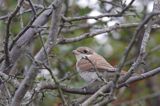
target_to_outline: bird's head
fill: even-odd
[[[78,48],[72,51],[75,56],[77,60],[78,61],[83,58],[88,57],[92,55],[96,54],[96,52],[93,52],[95,51],[90,48],[86,47],[78,47]]]

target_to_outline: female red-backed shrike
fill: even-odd
[[[91,83],[97,80],[99,81],[103,80],[101,79],[103,78],[108,81],[113,80],[113,79],[116,74],[115,75],[116,69],[117,68],[115,68],[104,59],[104,57],[103,57],[95,52],[95,51],[90,48],[86,47],[79,47],[75,50],[73,50],[73,54],[75,55],[77,61],[76,64],[76,69],[82,78],[87,82],[91,82]],[[123,75],[126,73],[123,71],[122,70],[121,75]]]

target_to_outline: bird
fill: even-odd
[[[97,53],[92,49],[88,47],[78,47],[78,48],[72,51],[76,58],[76,69],[81,77],[87,82],[92,83],[95,81],[104,81],[108,82],[112,80],[113,80],[114,76],[115,78],[116,72],[116,68],[112,66],[109,62],[107,62],[105,58]],[[125,71],[121,71],[120,76],[124,76],[126,73]]]

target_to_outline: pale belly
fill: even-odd
[[[87,82],[94,82],[95,80],[99,80],[98,76],[97,76],[96,72],[79,72],[80,76]]]
[[[109,73],[107,71],[102,74],[102,73],[99,73],[99,77],[95,71],[87,72],[86,71],[83,71],[78,69],[77,70],[80,76],[87,82],[90,82],[91,83],[95,81],[98,80],[98,81],[102,81],[102,79],[101,79],[103,77],[103,79],[105,79],[107,82],[114,79],[113,78],[115,77],[115,73]],[[100,77],[101,77],[101,78]]]

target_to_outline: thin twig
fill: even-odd
[[[37,17],[34,16],[28,24],[29,25],[26,25],[24,29],[14,38],[9,48],[9,50],[11,50],[19,38],[29,29],[36,19]],[[37,15],[39,16],[44,10],[43,10]]]
[[[44,24],[50,15],[52,14],[51,26],[49,36],[48,34],[48,39],[45,44],[45,46],[47,53],[48,54],[52,49],[55,45],[56,43],[58,31],[59,25],[61,19],[60,15],[61,17],[61,12],[63,0],[56,0],[52,3],[53,4],[49,6],[50,8],[54,6],[56,8],[53,8],[49,10],[45,14],[41,15],[42,16],[37,18],[43,18],[40,20],[44,23],[39,24],[38,22],[38,25]],[[28,90],[29,90],[29,87],[33,85],[30,84],[33,83],[33,82],[36,77],[38,73],[38,70],[40,70],[36,68],[40,67],[34,62],[30,67],[27,74],[23,80],[22,80],[20,85],[16,91],[13,98],[12,99],[11,105],[14,106],[20,106],[21,103],[23,98]],[[43,48],[44,50],[43,46],[39,51],[34,57],[35,60],[39,62],[37,63],[43,63],[44,59],[45,61],[46,55],[44,55],[44,51]],[[35,34],[35,32],[32,32],[31,36],[30,38],[34,37],[33,36],[32,34]],[[38,20],[37,22],[34,24],[37,24]]]
[[[11,77],[13,76],[9,76],[2,72],[0,72],[0,77],[5,81],[11,83],[16,89],[19,85],[19,82],[15,79]]]
[[[63,93],[59,83],[56,78],[53,74],[51,69],[47,66],[44,64],[42,65],[48,70],[50,74],[52,79],[53,79],[55,83],[58,88],[58,92],[63,102],[64,106],[67,106],[67,102],[66,101]]]
[[[91,63],[94,69],[94,71],[95,71],[97,75],[100,80],[105,82],[106,84],[107,82],[103,76],[101,76],[103,75],[99,73],[99,71],[94,63],[86,56],[87,57],[83,58],[89,61],[89,63]]]
[[[15,10],[11,13],[8,19],[6,29],[5,43],[4,47],[5,57],[5,65],[8,66],[10,65],[9,52],[8,46],[9,42],[10,32],[10,25],[12,21],[12,20],[16,15],[20,9],[21,6],[24,0],[19,0]]]
[[[145,54],[144,59],[145,59],[150,55],[153,53],[155,53],[155,51],[159,51],[160,49],[160,45],[158,45],[156,46],[146,53]],[[133,58],[126,62],[125,61],[125,66],[130,64],[134,62],[136,57],[133,57]]]
[[[118,68],[117,69],[117,74],[114,80],[114,85],[113,92],[114,90],[113,94],[115,91],[115,89],[118,82],[118,80],[120,76],[121,70],[123,67],[130,51],[134,44],[136,40],[136,38],[139,34],[140,31],[148,21],[148,25],[145,31],[144,36],[142,40],[141,48],[140,49],[140,53],[136,61],[134,62],[129,71],[124,77],[121,81],[122,81],[122,82],[127,80],[134,72],[134,71],[143,60],[145,55],[144,56],[145,52],[147,43],[148,42],[150,33],[152,28],[151,27],[153,24],[153,22],[149,20],[154,16],[160,14],[158,13],[159,14],[155,13],[151,13],[147,18],[146,17],[142,23],[141,23],[133,37],[130,44],[129,45],[126,51],[124,56],[121,61]]]
[[[134,63],[133,63],[128,72],[124,77],[122,80],[122,82],[127,80],[133,73],[133,72],[143,60],[145,55],[144,52],[145,54],[145,50],[146,44],[148,40],[150,31],[151,31],[151,27],[152,23],[150,26],[150,23],[147,29],[143,38],[140,50],[140,53],[138,57]],[[154,12],[156,13],[152,12],[149,16],[145,18],[143,22],[141,23],[136,32],[134,35],[134,39],[132,40],[132,44],[130,45],[133,45],[136,39],[136,35],[137,37],[140,31],[144,25],[145,24],[154,16],[160,14],[159,12]],[[122,66],[124,65],[124,62],[125,61],[122,61],[123,64],[119,65]]]
[[[18,16],[32,11],[32,9],[28,9],[26,10],[21,13],[17,13],[16,16]],[[7,19],[7,17],[8,19],[10,15],[3,15],[5,16],[0,16],[0,21],[3,20]],[[40,7],[36,6],[35,7],[36,10],[43,9],[44,9],[44,7]],[[46,9],[47,9],[47,8],[46,7]]]
[[[59,39],[58,43],[60,44],[64,44],[74,42],[80,41],[86,38],[88,38],[96,36],[96,35],[108,32],[110,32],[110,31],[122,28],[127,28],[135,26],[137,26],[137,24],[135,23],[131,23],[133,24],[117,24],[113,26],[99,30],[92,32],[85,33],[79,36],[70,38],[63,38]]]
[[[127,5],[129,6],[127,6],[120,12],[116,14],[107,14],[109,13],[97,16],[87,16],[75,17],[71,18],[73,17],[64,17],[63,15],[63,19],[66,21],[78,21],[88,19],[96,19],[96,20],[100,18],[107,17],[118,17],[122,16],[125,12],[126,11],[128,10],[131,5],[132,5],[135,0],[133,0]]]
[[[30,3],[29,4],[31,7],[33,14],[34,17],[37,17],[36,14],[37,16],[36,11],[36,10],[31,0],[26,0]]]
[[[109,82],[103,86],[90,97],[80,105],[83,106],[87,106],[91,105],[92,102],[96,99],[97,99],[98,95],[99,96],[107,90],[105,89],[109,89],[112,85],[113,82],[111,81]]]
[[[47,51],[45,47],[43,39],[40,33],[38,33],[40,40],[41,43],[44,50],[44,54],[46,55],[47,64],[49,64],[49,61]]]

